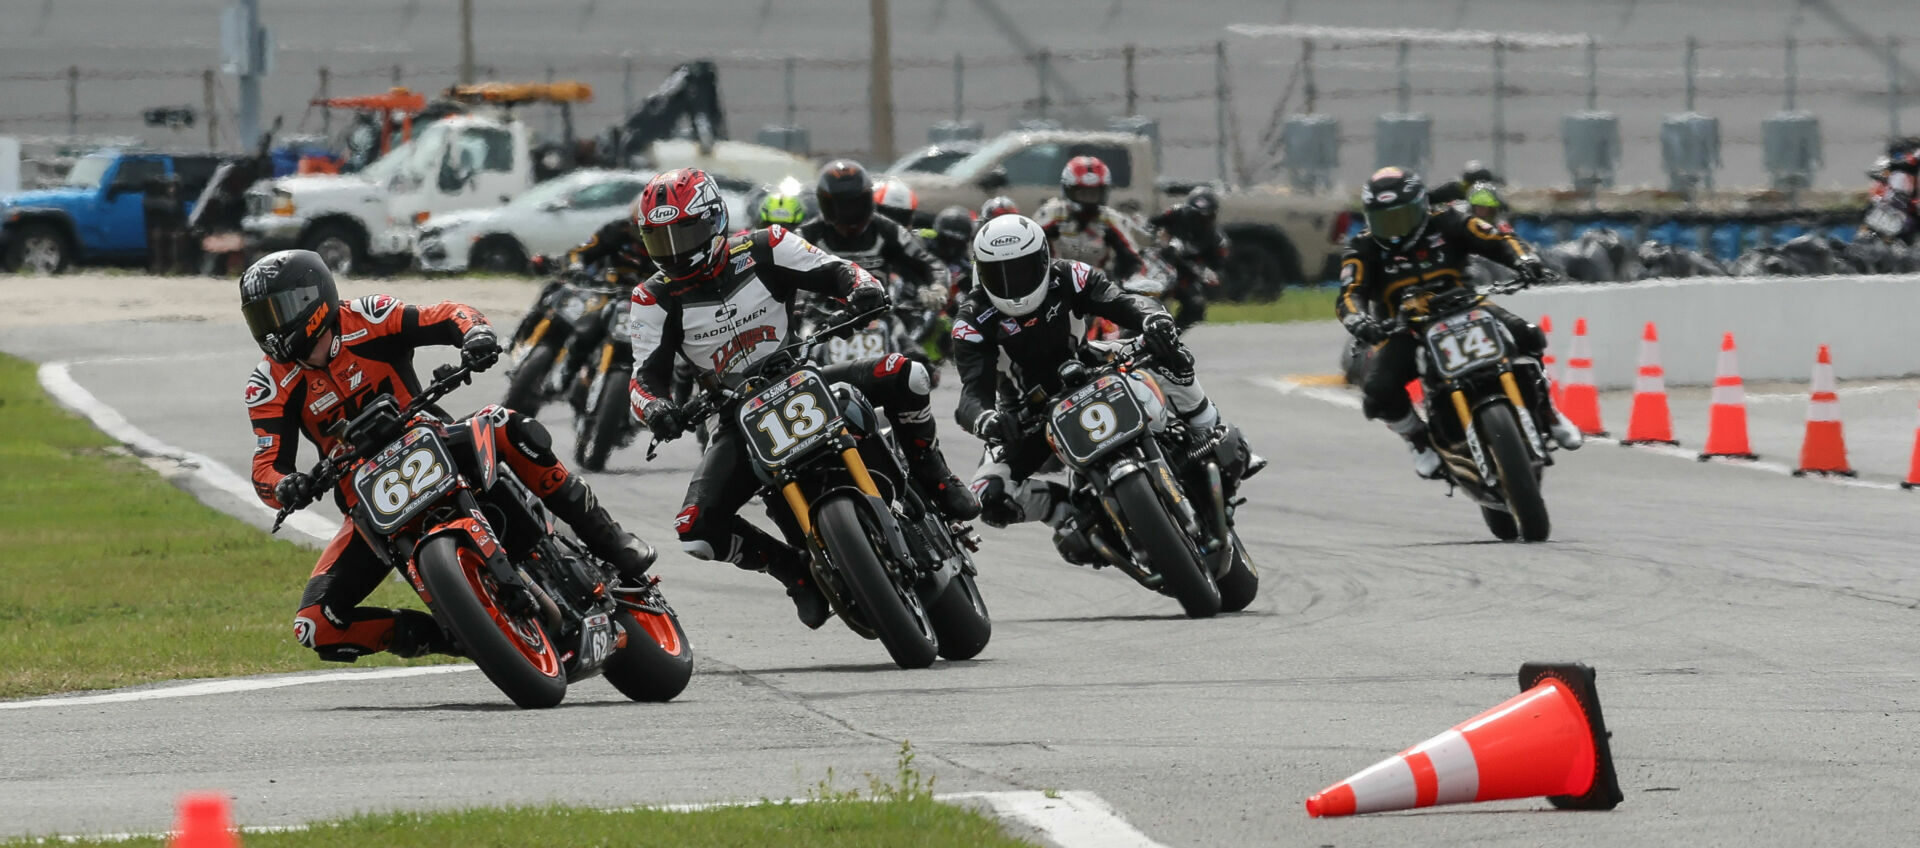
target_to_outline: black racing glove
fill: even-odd
[[[878,286],[863,285],[855,287],[848,295],[847,300],[849,312],[853,315],[858,315],[889,306],[889,299],[886,292]]]
[[[1386,326],[1371,316],[1355,313],[1349,315],[1343,322],[1347,330],[1355,339],[1364,344],[1371,345],[1385,341],[1389,335]]]
[[[975,419],[972,430],[975,435],[990,444],[1012,445],[1018,442],[1022,433],[1017,417],[1011,413],[997,409],[984,411]]]
[[[282,504],[284,508],[298,510],[312,503],[317,493],[314,478],[302,472],[295,472],[287,475],[277,482],[273,490],[274,498]]]
[[[1159,366],[1170,372],[1189,372],[1193,366],[1193,357],[1179,342],[1177,329],[1173,317],[1165,312],[1157,312],[1148,316],[1143,325],[1143,342],[1145,348]]]
[[[484,372],[498,361],[503,349],[491,328],[483,325],[474,327],[465,333],[461,346],[462,363],[476,372]]]
[[[649,429],[655,438],[661,441],[670,441],[677,438],[684,432],[685,426],[679,406],[669,399],[659,398],[648,403],[642,410],[643,422]]]
[[[1547,271],[1542,261],[1536,255],[1528,255],[1521,258],[1513,268],[1517,282],[1521,283],[1523,287],[1537,284],[1545,280],[1547,276]]]

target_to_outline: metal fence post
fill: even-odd
[[[1411,93],[1409,70],[1410,42],[1403,39],[1397,43],[1396,62],[1397,90],[1396,95],[1396,112],[1400,114],[1410,113]]]
[[[1313,70],[1313,61],[1315,42],[1311,39],[1303,40],[1301,58],[1304,107],[1304,114],[1315,114],[1318,92]]]
[[[1050,100],[1048,83],[1051,55],[1050,50],[1042,49],[1036,56],[1036,65],[1038,73],[1038,113],[1040,118],[1045,118],[1049,115]]]
[[[795,78],[797,74],[797,61],[795,57],[789,56],[784,59],[784,126],[794,127],[797,116],[797,102]]]
[[[322,100],[330,98],[330,67],[323,65],[318,68],[318,98]],[[322,106],[321,111],[321,132],[323,136],[331,136],[330,126],[331,118],[331,108]]]
[[[1685,111],[1690,113],[1694,111],[1696,98],[1697,54],[1698,43],[1695,36],[1690,35],[1686,38],[1684,58],[1684,101]]]
[[[634,61],[631,55],[623,55],[622,100],[622,108],[623,114],[631,114],[633,110],[634,96]]]
[[[1228,167],[1228,67],[1225,40],[1218,40],[1216,44],[1215,54],[1216,86],[1216,152],[1217,172],[1220,180],[1224,183],[1231,182]]]
[[[402,86],[403,69],[401,64],[397,63],[391,67],[391,84],[394,88]]]
[[[1137,100],[1138,94],[1136,80],[1136,45],[1129,43],[1122,49],[1124,90],[1126,113],[1129,117],[1137,115]]]
[[[953,121],[958,123],[964,120],[964,60],[961,53],[955,52],[953,59]]]
[[[1492,93],[1493,169],[1496,174],[1507,176],[1506,155],[1507,138],[1505,108],[1505,68],[1507,47],[1503,39],[1496,38],[1493,44],[1493,89]]]
[[[1797,95],[1797,42],[1794,36],[1790,35],[1785,38],[1785,110],[1789,112],[1795,111]]]
[[[1597,111],[1598,89],[1598,47],[1596,38],[1589,34],[1586,44],[1587,78],[1586,111]]]
[[[78,84],[80,72],[77,66],[69,66],[67,78],[68,82],[67,87],[68,137],[77,136],[78,112]]]
[[[203,103],[209,150],[218,150],[217,124],[218,120],[215,108],[216,103],[215,70],[207,69],[202,73]]]
[[[1900,109],[1901,80],[1898,53],[1900,42],[1896,36],[1887,36],[1886,43],[1887,99],[1889,135],[1889,140],[1897,139],[1901,136]]]

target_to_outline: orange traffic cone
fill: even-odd
[[[1520,667],[1521,694],[1445,732],[1321,791],[1304,802],[1310,817],[1339,816],[1449,804],[1544,796],[1556,807],[1567,809],[1612,809],[1622,800],[1595,686],[1595,671],[1584,664],[1528,664]]]
[[[1759,458],[1750,450],[1742,379],[1738,373],[1734,335],[1729,332],[1724,334],[1717,366],[1717,374],[1711,398],[1709,429],[1705,446],[1697,458],[1703,462],[1714,457],[1736,458],[1754,460]]]
[[[1654,322],[1647,322],[1644,329],[1639,369],[1626,437],[1620,441],[1623,446],[1648,443],[1679,444],[1673,437],[1670,411],[1664,387],[1664,373],[1659,363],[1657,331]]]
[[[240,843],[231,823],[228,800],[224,795],[206,793],[186,795],[179,803],[176,829],[168,844],[170,848],[239,848]]]
[[[1799,476],[1809,473],[1828,475],[1855,476],[1848,463],[1829,348],[1821,344],[1813,372],[1810,405],[1799,465],[1792,475]]]
[[[1901,488],[1909,490],[1920,486],[1920,424],[1917,423],[1914,448],[1910,462],[1910,471],[1901,484]]]
[[[1542,370],[1549,384],[1549,390],[1550,398],[1556,406],[1561,402],[1560,376],[1556,367],[1556,360],[1551,351],[1551,344],[1552,322],[1550,316],[1543,315],[1538,323],[1539,328],[1544,336],[1548,338],[1548,345],[1543,349],[1542,362]]]
[[[1608,436],[1607,432],[1602,424],[1597,389],[1593,382],[1587,336],[1586,318],[1578,318],[1575,325],[1565,382],[1561,389],[1558,410],[1586,436]]]

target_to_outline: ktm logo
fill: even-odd
[[[321,303],[307,322],[305,329],[307,336],[312,337],[318,330],[329,313],[331,305],[326,303]]]

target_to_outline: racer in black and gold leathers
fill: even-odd
[[[600,228],[586,241],[572,249],[569,254],[570,265],[576,268],[593,268],[630,274],[636,280],[642,280],[652,275],[658,268],[648,256],[640,241],[639,235],[630,215],[608,223]]]
[[[1362,343],[1377,346],[1371,371],[1363,387],[1365,416],[1381,420],[1407,441],[1418,473],[1425,478],[1439,474],[1440,460],[1427,441],[1425,425],[1415,413],[1404,386],[1418,376],[1415,360],[1417,340],[1410,332],[1391,332],[1389,323],[1404,310],[1423,310],[1433,294],[1470,285],[1465,276],[1470,256],[1478,255],[1512,269],[1521,281],[1532,284],[1545,275],[1539,258],[1513,236],[1495,229],[1485,221],[1450,207],[1432,209],[1419,175],[1397,168],[1384,168],[1375,173],[1361,193],[1369,228],[1349,240],[1341,262],[1342,289],[1336,304],[1337,315],[1349,332]],[[1534,414],[1562,447],[1575,450],[1581,443],[1580,432],[1554,411],[1538,361],[1547,340],[1537,326],[1487,301],[1483,306],[1505,325],[1535,378],[1528,381]]]

